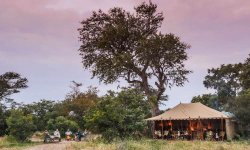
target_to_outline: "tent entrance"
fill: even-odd
[[[154,137],[160,139],[176,139],[197,140],[224,140],[226,137],[225,119],[221,118],[222,119],[206,119],[186,120],[159,120],[155,121],[155,128]]]

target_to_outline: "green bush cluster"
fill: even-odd
[[[7,119],[7,123],[9,132],[9,134],[16,138],[18,140],[22,142],[23,142],[29,138],[34,132],[36,128],[33,122],[33,120],[32,115],[24,115],[22,111],[20,110],[12,110],[11,113],[10,117]]]
[[[141,93],[133,89],[128,89],[122,91],[118,93],[111,92],[102,98],[97,105],[95,109],[94,109],[84,116],[84,119],[86,123],[86,127],[92,131],[101,134],[103,138],[107,140],[107,141],[111,141],[115,139],[123,139],[131,137],[136,137],[140,138],[144,133],[147,128],[147,124],[144,120],[150,113],[148,104]]]

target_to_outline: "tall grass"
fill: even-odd
[[[35,142],[28,141],[21,143],[16,140],[11,136],[6,136],[4,137],[0,137],[0,149],[6,148],[10,148],[17,149],[30,146],[36,145],[39,143]]]
[[[86,142],[72,143],[72,149],[78,150],[83,149],[107,150],[250,150],[250,145],[249,141],[239,141],[225,142],[205,141],[175,141],[157,140],[145,139],[143,140],[139,140],[137,141],[133,140],[119,141],[111,143],[105,143],[101,141],[90,141]]]

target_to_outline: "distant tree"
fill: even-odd
[[[204,94],[202,95],[194,96],[191,101],[193,103],[199,102],[207,106],[217,110],[222,110],[222,108],[220,107],[222,107],[218,100],[218,96],[215,94]]]
[[[154,117],[159,109],[159,105],[162,100],[166,100],[164,93],[167,87],[178,86],[182,86],[187,79],[186,77],[190,72],[189,70],[185,69],[184,62],[188,58],[185,50],[189,48],[189,45],[180,41],[180,38],[172,34],[163,34],[158,31],[164,19],[162,13],[157,13],[157,6],[149,1],[149,4],[143,3],[135,8],[135,13],[133,14],[124,10],[121,8],[116,8],[110,9],[108,13],[104,13],[101,9],[97,12],[93,12],[92,16],[86,19],[81,22],[82,27],[78,29],[80,36],[81,45],[79,51],[82,58],[82,62],[85,68],[91,70],[93,77],[97,77],[101,81],[107,84],[115,82],[120,79],[125,79],[130,85],[139,85],[146,95],[148,100],[151,104],[152,114]]]
[[[22,78],[20,74],[13,72],[7,72],[1,75],[0,76],[0,101],[12,94],[20,92],[20,88],[21,89],[27,88],[27,84],[28,80],[26,78]]]
[[[48,120],[57,117],[58,114],[59,116],[59,112],[57,115],[53,115],[54,112],[57,111],[55,105],[57,104],[53,101],[45,100],[41,100],[38,102],[33,102],[35,103],[25,105],[20,108],[23,110],[24,114],[32,114],[33,116],[34,123],[37,127],[37,130],[40,131],[44,131],[46,128]]]
[[[71,119],[72,119],[78,123],[81,127],[84,126],[84,121],[83,123],[82,117],[87,111],[94,107],[99,99],[99,98],[97,94],[98,90],[94,87],[90,87],[85,91],[84,92],[80,91],[79,86],[80,88],[81,84],[76,82],[72,82],[73,84],[71,87],[72,90],[66,95],[66,99],[60,103],[58,109],[60,109],[60,113],[62,116],[66,116]]]
[[[242,89],[245,90],[250,89],[250,53],[249,56],[245,61],[242,68],[240,76],[241,86],[242,84]]]
[[[225,109],[231,109],[229,108],[233,103],[233,102],[238,94],[239,93],[250,88],[250,61],[249,63],[250,56],[244,63],[230,64],[224,65],[224,64],[217,68],[208,69],[208,74],[205,78],[204,83],[205,87],[215,89],[218,96],[218,102],[222,105],[224,105]]]
[[[10,117],[7,118],[7,123],[10,136],[11,135],[17,139],[18,140],[22,142],[28,139],[34,132],[36,127],[35,126],[33,122],[32,115],[24,115],[22,111],[20,110],[12,110],[11,113]]]
[[[127,89],[120,92],[121,93],[116,93],[111,91],[105,96],[101,99],[95,109],[93,109],[87,113],[84,117],[86,124],[86,128],[95,133],[102,134],[102,137],[108,141],[112,141],[112,140],[117,138],[122,139],[129,137],[138,137],[143,134],[145,128],[147,127],[146,122],[144,119],[150,114],[149,110],[149,106],[143,97],[141,93],[135,90],[131,89]]]

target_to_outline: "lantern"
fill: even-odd
[[[212,127],[211,123],[212,122],[208,123],[208,127],[206,128],[211,129],[212,129]]]

